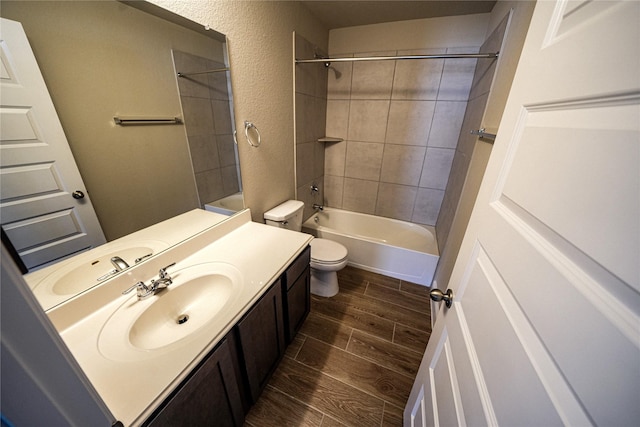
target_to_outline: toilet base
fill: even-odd
[[[324,271],[311,268],[310,292],[314,295],[328,297],[335,296],[339,290],[338,280],[336,271]]]

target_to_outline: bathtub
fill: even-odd
[[[348,250],[348,264],[355,267],[403,280],[427,286],[431,284],[439,256],[434,228],[392,219],[325,207],[323,211],[318,212],[304,222],[302,231],[318,237],[329,239],[343,244]]]
[[[206,204],[204,206],[205,210],[214,212],[230,216],[234,214],[239,211],[244,209],[244,201],[242,191],[237,193],[233,194]]]

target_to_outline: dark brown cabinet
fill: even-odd
[[[285,346],[284,320],[283,315],[281,281],[277,280],[272,286],[237,324],[236,328],[239,346],[243,361],[251,404],[255,403],[284,354]]]
[[[287,345],[293,338],[304,321],[310,309],[310,250],[308,246],[241,319],[221,342],[175,390],[143,425],[151,427],[170,426],[243,426],[245,413],[257,400],[283,356]]]
[[[224,339],[210,355],[203,361],[150,418],[144,425],[151,427],[172,426],[202,426],[241,427],[244,422],[244,410],[242,404],[240,392],[240,383],[236,377],[233,363],[233,355],[227,339]]]
[[[290,266],[283,276],[282,284],[283,292],[283,303],[285,323],[286,343],[290,344],[306,318],[310,310],[310,247],[307,248]]]

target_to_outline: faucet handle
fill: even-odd
[[[131,292],[135,289],[146,292],[148,291],[148,287],[141,281],[138,282],[129,288],[122,292],[123,295]]]
[[[165,271],[169,268],[175,266],[176,263],[174,262],[164,267],[159,270],[159,278],[161,279],[165,279],[170,278],[167,272]]]

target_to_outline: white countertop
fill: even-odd
[[[140,425],[195,366],[230,330],[311,241],[310,235],[251,222],[250,212],[245,210],[202,233],[107,281],[80,296],[60,305],[47,313],[96,390],[116,418],[127,426]],[[143,351],[130,345],[121,358],[103,354],[98,345],[101,331],[113,313],[125,303],[150,304],[162,294],[137,302],[135,292],[125,295],[120,293],[141,279],[147,282],[158,275],[158,269],[172,263],[177,262],[168,272],[177,272],[186,267],[207,262],[230,264],[240,271],[241,282],[235,292],[211,323],[172,345],[154,351]],[[124,342],[129,331],[123,331]]]

